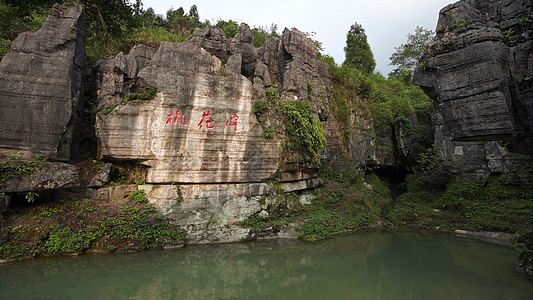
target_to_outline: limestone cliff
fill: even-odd
[[[259,118],[254,112],[254,102],[268,98],[267,93],[280,94],[274,105],[298,99],[311,103],[316,117],[321,119],[329,145],[321,159],[344,161],[345,157],[351,157],[355,163],[366,160],[360,147],[344,147],[335,118],[328,114],[328,87],[331,83],[328,65],[318,58],[314,42],[297,29],[286,30],[281,37],[268,36],[260,48],[253,48],[253,36],[247,24],[242,24],[236,36],[228,40],[221,29],[208,27],[198,30],[183,43],[162,42],[157,50],[138,45],[127,55],[122,54],[98,63],[100,72],[97,78],[99,112],[96,120],[100,159],[111,161],[133,161],[147,167],[146,187],[141,187],[147,192],[149,200],[172,220],[187,230],[191,242],[235,241],[246,237],[248,232],[238,226],[246,217],[256,214],[268,215],[274,205],[268,180],[278,180],[282,189],[288,192],[308,189],[321,185],[316,166],[295,164],[294,155],[283,150],[284,136],[279,110],[269,109]],[[128,94],[150,90],[158,90],[152,100],[128,100]],[[362,138],[354,133],[354,144],[361,144]],[[273,136],[268,138],[263,134],[266,129],[273,131]]]
[[[36,33],[22,32],[14,42],[11,49],[0,62],[0,213],[7,209],[13,193],[32,192],[61,189],[79,186],[78,171],[74,165],[58,162],[46,162],[47,159],[58,160],[69,160],[75,124],[76,109],[81,107],[84,88],[85,64],[85,28],[84,9],[79,6],[55,6],[41,28]]]
[[[437,34],[426,55],[422,58],[414,76],[414,83],[420,86],[435,102],[436,114],[432,117],[435,128],[435,145],[441,156],[458,170],[468,173],[482,175],[509,171],[510,167],[506,154],[510,151],[533,155],[533,124],[531,117],[533,110],[531,75],[533,71],[533,44],[532,40],[533,28],[532,2],[520,0],[492,1],[463,0],[441,9],[437,29]]]
[[[364,136],[363,131],[371,131],[372,125],[369,115],[350,113],[350,121],[358,129],[345,136],[339,135],[339,125],[331,112],[331,72],[328,65],[318,57],[314,41],[296,29],[286,30],[281,37],[267,36],[260,49],[253,46],[253,36],[247,24],[241,24],[238,33],[229,40],[221,29],[208,27],[198,29],[183,43],[162,42],[156,49],[141,45],[134,46],[128,53],[100,60],[94,66],[94,83],[97,106],[95,125],[98,142],[96,157],[107,163],[87,185],[95,198],[121,201],[130,194],[142,189],[150,201],[171,221],[186,230],[191,243],[239,241],[251,233],[239,224],[248,217],[256,214],[266,217],[278,208],[294,205],[280,200],[274,191],[303,191],[322,185],[317,166],[307,161],[303,164],[298,155],[283,145],[287,135],[280,106],[298,99],[310,104],[313,117],[324,130],[328,145],[319,158],[342,168],[349,162],[360,165],[368,159],[378,160],[374,150],[365,149],[371,142],[371,133]],[[28,159],[42,153],[53,160],[68,159],[73,123],[73,111],[80,99],[85,64],[84,55],[83,9],[76,6],[55,7],[42,29],[34,34],[22,34],[0,64],[2,78],[0,82],[3,130],[0,136],[2,152],[24,154]],[[2,184],[0,191],[9,194],[79,186],[77,170],[72,165],[47,162],[23,181],[11,180]],[[142,185],[105,186],[120,164],[132,164],[138,167]],[[269,105],[262,115],[256,111],[254,104],[261,101]]]
[[[84,9],[79,6],[55,6],[40,30],[34,33],[22,33],[15,40],[11,49],[0,62],[0,153],[16,153],[32,156],[42,154],[55,159],[66,160],[70,159],[70,149],[74,124],[72,115],[83,93],[83,78],[85,74],[85,28]]]

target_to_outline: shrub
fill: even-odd
[[[151,100],[155,97],[157,93],[157,89],[155,88],[149,88],[144,91],[145,92],[137,93],[131,93],[127,95],[124,99],[125,101],[140,100]]]
[[[295,151],[299,153],[304,162],[319,163],[319,155],[326,145],[326,141],[323,129],[319,121],[313,114],[311,106],[307,103],[300,100],[288,102],[281,104],[281,111],[285,119],[286,138],[285,145],[286,150],[291,151]]]
[[[257,99],[254,103],[254,113],[258,119],[268,108],[268,102],[262,99]]]

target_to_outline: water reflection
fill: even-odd
[[[469,240],[440,236],[423,236],[414,234],[373,232],[347,236],[312,244],[295,241],[265,241],[235,244],[193,246],[173,251],[159,251],[129,254],[101,255],[87,255],[79,257],[37,259],[33,261],[0,265],[0,298],[89,299],[531,299],[533,292],[533,283],[526,280],[513,270],[517,258],[513,250]]]

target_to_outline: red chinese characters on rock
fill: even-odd
[[[185,119],[185,114],[181,114],[180,110],[177,110],[174,117],[173,109],[171,109],[171,111],[169,115],[167,115],[168,119],[167,120],[166,125],[171,124],[176,124],[179,120],[179,124],[183,126],[187,126],[188,124],[188,123]]]
[[[234,131],[237,131],[237,122],[239,118],[240,117],[236,114],[232,114],[231,120],[229,117],[229,113],[228,116],[226,120],[226,127],[229,126],[234,126]]]
[[[211,120],[210,119],[206,120],[206,117],[212,116],[211,115],[210,111],[207,111],[207,113],[205,112],[204,111],[202,115],[202,119],[198,124],[198,129],[202,129],[204,121],[205,119],[205,124],[207,129],[213,129],[215,126],[214,122]]]
[[[182,126],[188,126],[188,122],[186,118],[185,114],[178,110],[174,113],[174,109],[171,109],[170,114],[166,115],[167,119],[166,121],[166,125],[170,125],[178,123]],[[206,130],[215,129],[215,122],[211,119],[212,115],[210,111],[204,111],[202,115],[202,119],[200,121],[197,126],[200,131],[205,127]],[[226,127],[231,126],[235,127],[233,128],[236,133],[239,117],[236,113],[230,114],[228,112],[226,119]]]

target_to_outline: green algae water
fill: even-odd
[[[77,257],[44,258],[0,265],[0,299],[533,299],[533,282],[527,280],[514,270],[518,253],[512,249],[457,237],[420,235],[409,233],[365,232],[315,243],[284,240],[273,240],[230,244],[191,246],[179,250],[107,255],[84,255]]]

